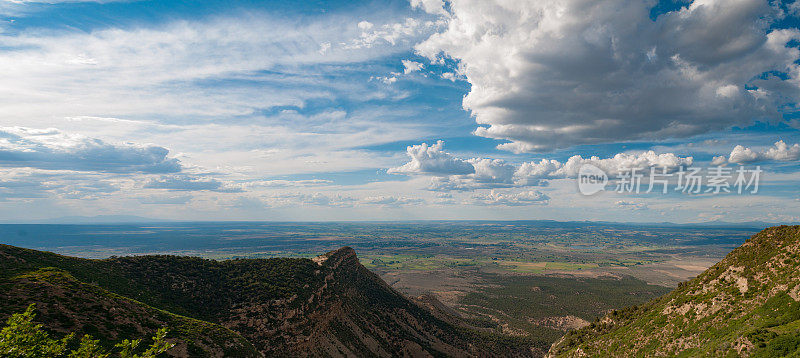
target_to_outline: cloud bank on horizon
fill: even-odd
[[[800,101],[800,4],[787,1],[747,0],[644,1],[624,0],[450,0],[420,0],[353,3],[333,1],[320,8],[302,3],[231,1],[224,10],[213,2],[161,2],[157,10],[151,1],[0,1],[0,214],[12,221],[72,215],[122,214],[196,220],[515,219],[631,220],[640,221],[800,221],[800,123],[796,104]],[[574,177],[588,163],[613,176],[631,168],[672,173],[692,166],[763,166],[763,189],[757,196],[643,195],[634,197],[609,192],[589,198],[578,194]]]

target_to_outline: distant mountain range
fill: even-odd
[[[596,224],[609,225],[620,225],[666,227],[725,227],[748,228],[762,228],[774,225],[776,224],[760,221],[738,222],[714,221],[691,223],[655,222],[619,222],[597,221],[567,221],[545,220],[530,220],[498,221],[490,220],[486,222],[522,222],[572,226],[579,225],[592,225]],[[98,215],[96,216],[67,216],[47,219],[27,220],[22,222],[16,221],[4,221],[0,222],[4,224],[14,224],[18,223],[29,224],[126,224],[149,223],[180,222],[187,222],[187,221],[163,219],[130,215]],[[428,222],[457,222],[461,221],[470,222],[480,222],[480,220],[431,220]],[[411,221],[399,221],[400,222],[418,222],[411,219]],[[398,221],[391,221],[390,223],[397,223]],[[370,223],[370,221],[366,221],[363,223]],[[379,221],[373,223],[383,223]]]
[[[176,256],[145,256],[87,260],[0,244],[0,319],[4,320],[12,314],[23,311],[28,304],[36,303],[38,320],[52,332],[90,334],[106,345],[118,340],[150,337],[160,327],[169,327],[169,340],[177,345],[167,353],[180,357],[237,357],[352,356],[367,357],[418,356],[502,356],[531,357],[543,355],[549,345],[536,339],[498,335],[492,327],[476,327],[438,307],[444,306],[429,301],[418,303],[406,298],[361,265],[352,249],[345,247],[314,259],[279,258],[218,261]]]
[[[622,357],[682,356],[689,357],[724,357],[741,356],[764,357],[800,357],[800,226],[781,226],[766,229],[749,239],[719,262],[693,280],[681,284],[676,290],[643,306],[614,311],[585,328],[569,333],[553,346],[548,355],[552,357],[591,357],[595,356]]]
[[[26,224],[117,224],[169,222],[172,220],[157,219],[146,217],[127,215],[99,215],[97,216],[66,216],[57,218],[33,220],[25,221]],[[7,223],[17,223],[15,222],[4,222]]]

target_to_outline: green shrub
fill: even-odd
[[[0,356],[6,358],[104,358],[113,355],[101,347],[98,340],[94,340],[90,335],[84,335],[78,343],[75,349],[69,350],[68,346],[72,343],[74,335],[70,334],[60,339],[51,338],[49,334],[42,329],[42,325],[34,323],[35,313],[34,314],[35,305],[31,304],[23,313],[13,314],[7,321],[6,325],[0,332]],[[114,347],[119,351],[113,356],[123,358],[153,358],[175,346],[165,340],[167,332],[166,328],[160,328],[153,338],[154,342],[140,354],[135,353],[141,340],[125,340]]]

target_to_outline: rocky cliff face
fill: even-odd
[[[263,347],[266,355],[315,356],[375,356],[382,357],[405,356],[450,356],[454,357],[477,356],[537,356],[543,353],[522,345],[495,347],[491,339],[484,341],[477,339],[479,334],[438,318],[429,311],[406,298],[360,264],[354,250],[347,247],[316,257],[318,281],[310,287],[314,293],[300,302],[298,296],[282,302],[276,312],[284,312],[277,330],[256,330],[252,342],[271,342]],[[226,322],[224,324],[238,331],[238,323]],[[246,307],[243,312],[252,311],[253,307]]]
[[[675,355],[704,357],[713,356],[752,356],[761,357],[800,356],[800,226],[781,226],[766,229],[748,240],[698,277],[682,284],[674,291],[645,305],[614,312],[586,328],[569,333],[552,347],[549,353],[551,357],[615,356],[619,357],[640,356],[671,356]]]

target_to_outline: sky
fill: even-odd
[[[228,1],[0,0],[0,222],[23,222],[70,216],[129,215],[172,220],[577,220],[639,222],[800,222],[800,1],[727,0],[566,0]],[[606,185],[594,195],[585,195],[578,179],[589,165],[607,176]],[[700,188],[687,188],[689,172],[700,178]]]

